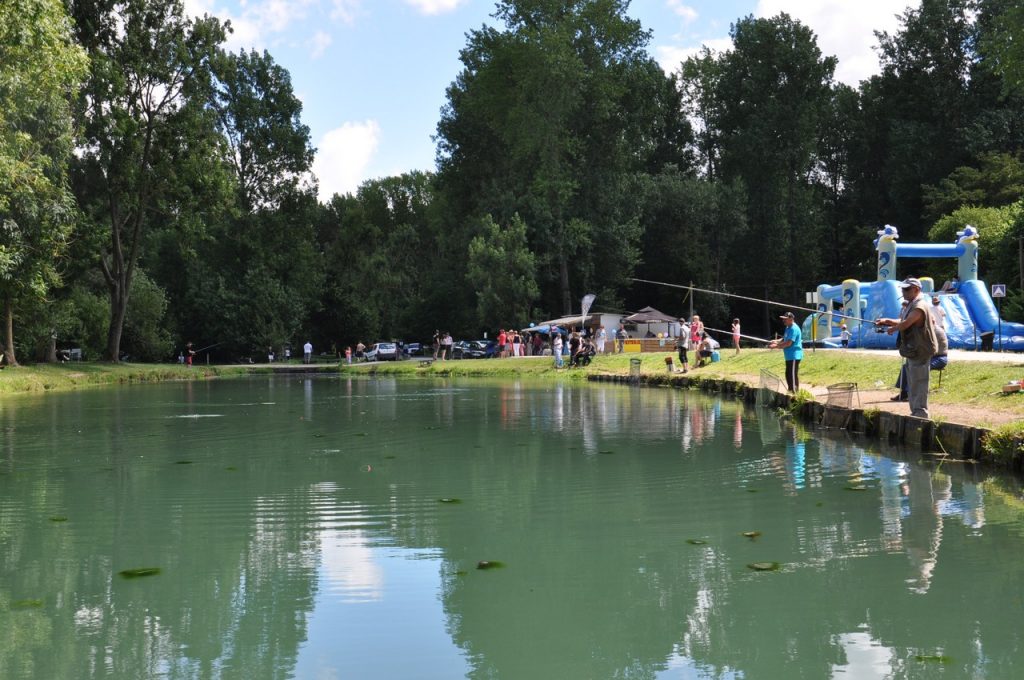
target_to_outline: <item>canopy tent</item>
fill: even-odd
[[[653,323],[672,323],[678,321],[678,318],[663,313],[649,306],[643,308],[636,313],[626,317],[626,321],[632,323],[650,324]]]

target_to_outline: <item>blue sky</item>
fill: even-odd
[[[317,156],[313,169],[319,180],[321,201],[335,193],[354,192],[363,181],[409,171],[434,169],[435,145],[431,140],[445,99],[445,90],[460,70],[458,56],[467,32],[493,22],[494,0],[184,0],[187,13],[197,15],[208,13],[231,21],[235,31],[229,40],[230,49],[255,48],[269,51],[276,61],[291,72],[295,92],[303,102],[303,120],[310,128]],[[729,49],[728,26],[742,15],[771,16],[784,11],[807,24],[817,33],[822,51],[839,57],[838,79],[854,85],[878,70],[873,30],[897,30],[896,15],[909,5],[918,6],[920,0],[633,0],[628,12],[654,33],[648,50],[668,72],[704,44],[718,50]]]

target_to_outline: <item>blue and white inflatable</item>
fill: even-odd
[[[879,233],[874,243],[878,256],[876,281],[866,282],[850,279],[834,285],[823,284],[818,287],[818,314],[808,316],[803,323],[804,337],[823,340],[827,346],[840,346],[840,323],[845,323],[850,334],[850,347],[895,348],[895,336],[875,332],[874,320],[882,317],[898,318],[901,310],[902,296],[897,275],[897,263],[900,258],[957,258],[959,285],[953,290],[939,292],[940,307],[945,311],[945,326],[951,348],[975,349],[980,346],[982,334],[993,333],[993,347],[1024,352],[1024,324],[1001,320],[985,283],[978,279],[978,231],[968,224],[953,244],[910,244],[898,242],[898,229],[888,224]],[[935,293],[934,281],[929,277],[918,277],[926,294]]]

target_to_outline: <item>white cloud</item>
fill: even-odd
[[[701,44],[688,47],[668,46],[659,46],[655,48],[655,57],[663,70],[669,73],[678,71],[682,62],[689,58],[697,55],[703,47],[707,47],[716,52],[721,52],[731,49],[733,45],[731,38],[727,37],[703,41]]]
[[[858,0],[854,2],[847,0],[759,0],[755,14],[762,17],[773,16],[781,12],[786,12],[814,30],[818,37],[818,45],[824,55],[834,55],[839,59],[835,79],[853,86],[879,72],[879,60],[874,48],[878,43],[873,31],[886,31],[891,33],[898,30],[897,16],[910,6],[919,6],[919,0]]]
[[[350,25],[354,23],[357,15],[360,13],[362,0],[333,0],[332,5],[331,18]]]
[[[327,33],[319,29],[314,35],[311,40],[312,44],[311,57],[313,59],[317,59],[323,55],[332,42],[332,37]]]
[[[335,194],[353,193],[367,178],[367,169],[378,148],[381,130],[377,121],[371,119],[360,122],[346,122],[340,127],[327,132],[319,142],[315,160],[313,164],[313,171],[319,181],[319,199],[325,203]]]
[[[230,21],[233,31],[228,37],[225,47],[233,51],[252,48],[260,49],[266,47],[269,40],[276,34],[284,33],[295,22],[305,18],[307,13],[307,8],[318,0],[259,0],[255,2],[240,2],[241,13],[236,15],[229,8],[216,5],[216,0],[184,0],[185,14],[198,17],[207,14],[225,21]]]
[[[918,6],[921,0],[785,0],[758,0],[754,15],[760,17],[770,17],[784,12],[808,26],[816,33],[819,48],[825,56],[837,56],[836,80],[855,86],[861,81],[879,72],[878,57],[874,49],[878,42],[873,31],[895,32],[898,28],[897,16],[910,6]],[[655,47],[655,55],[662,68],[669,72],[677,70],[680,62],[699,51],[701,45],[664,45]],[[727,37],[702,41],[704,45],[718,50],[731,48],[731,40]],[[681,0],[668,0],[668,6],[685,19],[687,15],[682,13],[681,8],[686,7]]]
[[[467,1],[465,0],[405,0],[406,3],[412,6],[425,15],[436,15],[452,11]]]
[[[682,18],[684,25],[688,25],[694,22],[698,17],[698,13],[696,9],[688,5],[684,4],[683,0],[668,0],[667,5],[673,12]]]

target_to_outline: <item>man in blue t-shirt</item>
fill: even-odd
[[[782,340],[772,340],[768,345],[769,349],[783,348],[786,367],[786,379],[789,392],[796,393],[799,389],[799,364],[803,357],[802,334],[800,327],[795,322],[795,317],[792,312],[788,312],[780,317],[784,322],[786,327]]]

